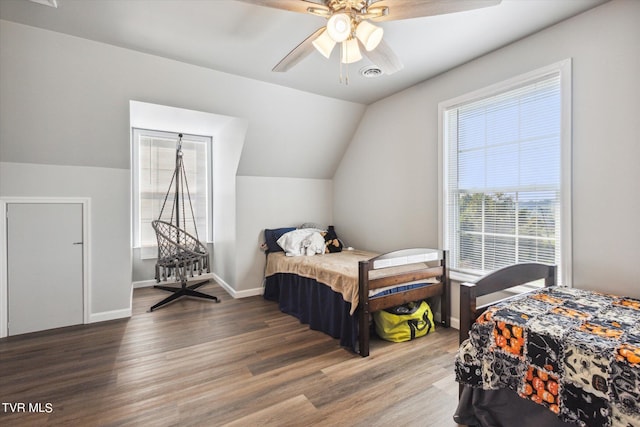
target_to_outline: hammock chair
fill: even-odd
[[[159,285],[153,287],[173,293],[151,307],[150,312],[184,296],[208,299],[220,302],[217,297],[205,294],[195,289],[207,283],[210,279],[202,280],[187,286],[188,279],[210,272],[209,259],[209,252],[199,239],[185,170],[183,166],[182,145],[182,134],[179,134],[176,151],[175,168],[157,220],[152,221],[152,226],[156,234],[158,249],[158,254],[155,269],[155,276],[156,282],[164,281],[173,276],[180,287]],[[185,194],[186,194],[195,236],[186,231],[187,226],[185,210]],[[173,189],[173,200],[169,217],[163,220],[163,215],[170,194]]]

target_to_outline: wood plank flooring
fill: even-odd
[[[402,426],[457,426],[452,417],[457,401],[457,387],[453,374],[453,360],[457,345],[457,330],[438,328],[435,333],[412,342],[395,344],[373,339],[370,358],[362,358],[340,347],[337,340],[300,324],[296,318],[280,312],[276,304],[257,297],[234,300],[212,281],[201,289],[222,299],[221,304],[185,298],[151,313],[146,312],[150,306],[166,296],[165,292],[150,288],[134,290],[133,316],[128,319],[65,328],[0,339],[0,426],[72,425],[77,426],[371,426],[392,424]]]

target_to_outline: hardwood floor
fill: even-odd
[[[457,401],[457,387],[453,375],[453,360],[457,345],[457,330],[438,328],[436,332],[412,342],[394,344],[375,339],[371,342],[371,357],[362,358],[339,346],[338,341],[302,325],[293,317],[280,312],[276,304],[257,297],[234,300],[214,282],[201,288],[222,298],[222,303],[183,299],[152,313],[145,311],[167,294],[152,288],[137,289],[134,293],[133,318],[78,326],[0,339],[0,426],[70,425],[79,426],[194,426],[199,425],[272,426],[371,426],[392,424],[402,426],[457,426],[452,417]]]

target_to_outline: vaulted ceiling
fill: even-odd
[[[1,0],[0,5],[0,18],[172,59],[258,80],[357,103],[368,104],[399,91],[605,2],[606,0],[505,0],[495,6],[450,14],[382,22],[385,42],[392,48],[404,65],[404,69],[394,74],[370,78],[359,76],[359,70],[370,63],[366,59],[350,65],[341,72],[350,76],[348,86],[339,82],[340,69],[337,48],[328,60],[315,51],[285,74],[270,71],[289,51],[326,22],[322,17],[265,7],[247,1],[213,0]],[[40,3],[58,4],[56,9]]]

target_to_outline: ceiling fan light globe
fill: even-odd
[[[343,42],[347,40],[351,34],[351,20],[350,16],[344,13],[337,13],[332,16],[329,19],[326,26],[327,32],[332,39],[337,43]]]
[[[341,62],[347,64],[353,63],[358,61],[362,59],[362,56],[358,44],[357,39],[352,38],[342,43],[342,47]]]
[[[336,43],[329,35],[325,29],[312,43],[313,45],[325,58],[329,58],[334,47]]]
[[[381,41],[383,37],[384,30],[380,27],[374,25],[367,21],[363,21],[358,24],[356,31],[356,37],[360,40],[367,51],[372,51],[378,46]]]

